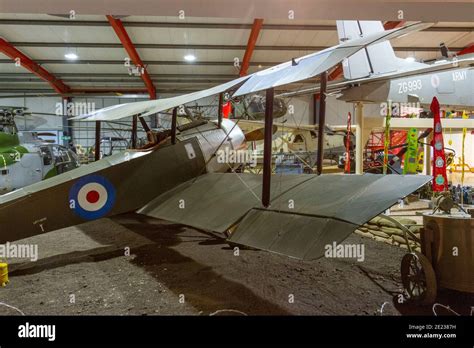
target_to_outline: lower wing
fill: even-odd
[[[334,242],[339,243],[349,236],[356,228],[383,212],[398,201],[430,181],[429,176],[375,175],[276,175],[272,176],[271,195],[271,204],[269,208],[262,208],[260,201],[262,176],[252,174],[215,174],[206,174],[182,184],[173,190],[161,195],[141,209],[139,213],[149,216],[187,225],[201,229],[219,232],[233,231],[228,240],[233,243],[265,250],[305,260],[315,259],[323,256],[325,246]]]

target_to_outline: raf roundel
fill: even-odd
[[[75,182],[70,191],[69,196],[69,200],[71,208],[77,215],[86,220],[91,220],[103,217],[111,211],[115,202],[116,195],[114,186],[105,177],[98,175],[91,175],[81,178]]]

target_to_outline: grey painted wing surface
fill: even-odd
[[[324,245],[343,241],[360,225],[381,213],[401,199],[431,180],[429,176],[369,175],[272,175],[271,206],[267,209],[262,207],[260,201],[262,176],[252,174],[229,174],[205,174],[197,179],[183,184],[174,190],[162,195],[141,209],[139,213],[207,230],[224,232],[235,224],[239,223],[229,240],[235,243],[303,259],[313,259],[323,256]],[[185,209],[178,209],[179,200],[185,201]]]
[[[244,218],[229,240],[238,244],[272,252],[304,260],[310,260],[320,258],[324,253],[324,246],[334,242],[339,243],[348,237],[358,226],[354,224],[347,222],[329,218],[295,214],[283,213],[275,211],[252,209]]]
[[[198,178],[183,184],[173,190],[158,197],[137,212],[153,217],[173,221],[205,230],[210,230],[223,233],[239,220],[251,209],[260,205],[262,179],[259,175],[223,173],[204,174]],[[283,176],[281,180],[272,180],[272,197],[282,193],[310,179],[310,176],[290,175],[292,176]],[[184,208],[180,208],[180,202],[184,204]]]
[[[401,199],[425,184],[431,180],[429,176],[369,175],[322,175],[305,182],[282,195],[273,201],[269,210],[260,209],[254,209],[248,214],[244,218],[229,240],[235,243],[306,260],[316,259],[324,255],[325,246],[341,242],[349,236],[359,225],[363,224],[384,211]],[[288,209],[288,203],[290,199],[294,202],[294,209]],[[277,201],[281,202],[278,206],[284,208],[276,210]]]
[[[420,175],[377,175],[373,174],[357,175],[336,175],[329,175],[313,176],[312,180],[305,182],[280,196],[278,200],[284,203],[291,199],[295,202],[295,209],[283,209],[290,212],[335,218],[359,225],[363,224],[375,216],[384,211],[401,199],[414,191],[429,181],[431,177]]]

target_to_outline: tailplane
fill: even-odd
[[[367,47],[359,51],[342,62],[345,79],[353,79],[399,71],[411,70],[425,66],[425,64],[416,62],[407,61],[406,59],[398,58],[395,54],[392,46],[389,41],[384,41]],[[337,29],[340,42],[346,42],[352,40],[385,30],[381,21],[337,21]]]

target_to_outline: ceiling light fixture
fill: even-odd
[[[70,52],[68,54],[67,52],[64,56],[66,59],[71,60],[76,60],[78,59],[78,55],[74,53]]]
[[[184,56],[184,60],[189,61],[187,62],[192,62],[196,60],[196,57],[194,55],[190,54]]]

